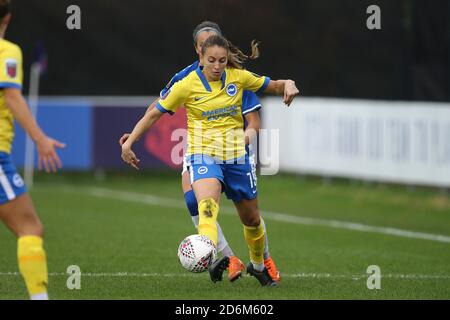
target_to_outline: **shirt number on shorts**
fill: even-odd
[[[250,181],[250,185],[252,189],[256,187],[257,184],[256,179],[253,173],[252,172],[248,172],[247,175],[248,176]]]

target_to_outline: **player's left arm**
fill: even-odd
[[[240,70],[240,79],[245,89],[253,91],[257,93],[265,92],[283,96],[283,102],[288,106],[290,105],[295,96],[299,94],[299,91],[294,81],[289,79],[285,80],[272,80],[268,77],[264,76],[264,77],[254,74],[246,70]]]
[[[264,91],[264,92],[279,95],[283,95],[283,102],[289,107],[294,98],[296,96],[300,93],[294,81],[292,80],[288,79],[286,80],[270,80],[267,86]]]

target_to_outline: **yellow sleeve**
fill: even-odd
[[[266,76],[260,76],[246,70],[239,70],[240,72],[240,77],[243,88],[254,92],[258,94],[262,93],[266,88],[270,82],[270,78]]]
[[[158,102],[155,107],[164,114],[166,112],[172,115],[177,111],[177,109],[185,103],[189,91],[188,88],[186,78],[182,80],[175,83]]]
[[[4,49],[0,49],[0,88],[9,88],[9,87],[21,89],[22,87],[23,74],[22,65],[22,53],[19,47],[15,45],[6,45]]]

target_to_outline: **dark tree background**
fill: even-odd
[[[26,79],[35,47],[42,42],[48,53],[48,69],[41,83],[41,93],[47,95],[155,95],[165,85],[173,74],[196,59],[192,44],[192,29],[202,20],[212,20],[219,23],[225,35],[245,52],[249,51],[251,39],[261,40],[262,57],[246,66],[250,70],[275,78],[294,78],[305,96],[326,96],[356,98],[449,101],[450,95],[449,72],[450,8],[448,0],[338,0],[309,0],[287,1],[259,0],[166,0],[162,1],[114,0],[13,0],[13,18],[6,37],[20,45],[24,52]],[[66,9],[71,3],[81,7],[81,30],[68,30],[66,26]],[[381,9],[381,30],[366,29],[367,6],[377,4]]]

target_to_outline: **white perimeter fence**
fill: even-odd
[[[269,129],[279,129],[279,158],[281,171],[353,178],[369,180],[444,187],[450,187],[450,103],[405,102],[311,98],[299,98],[288,108],[284,107],[280,98],[270,97],[262,100],[264,112],[263,127]]]

